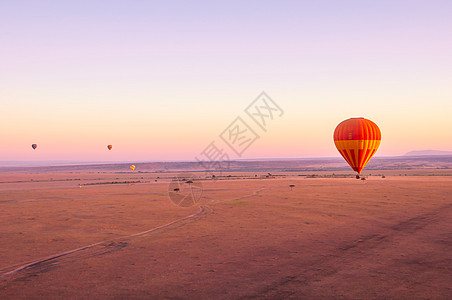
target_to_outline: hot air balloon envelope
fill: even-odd
[[[112,145],[107,145],[108,150],[111,150],[112,149]]]
[[[340,123],[336,128],[334,132],[334,142],[337,149],[354,171],[361,173],[362,170],[366,165],[377,150],[381,141],[381,132],[377,125],[373,122],[364,118],[350,118]]]
[[[135,165],[131,165],[130,168],[133,172],[136,167],[135,166]]]
[[[32,148],[35,149],[37,148],[37,144],[32,144]]]

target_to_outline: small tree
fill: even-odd
[[[289,186],[292,192],[292,189],[296,186],[292,184],[290,185]]]

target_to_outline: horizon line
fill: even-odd
[[[97,165],[120,164],[154,163],[195,163],[200,161],[194,160],[186,160],[183,159],[179,160],[144,160],[128,161],[124,160],[110,161],[98,161],[78,160],[74,161],[68,160],[36,160],[32,161],[20,160],[10,160],[0,161],[0,168],[17,167],[47,167],[87,165]],[[342,159],[342,156],[319,156],[317,157],[307,157],[283,158],[285,157],[277,158],[238,158],[229,160],[230,162],[239,161],[278,161],[301,160],[310,160],[333,159]],[[403,154],[405,155],[387,155],[375,156],[372,158],[398,158],[403,157],[407,158],[422,157],[429,157],[452,156],[452,154],[435,154],[413,155]]]

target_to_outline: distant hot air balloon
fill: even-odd
[[[136,167],[134,166],[136,165],[131,165],[130,168],[133,172],[134,171]]]
[[[111,150],[112,149],[112,145],[107,145],[108,150]]]
[[[337,149],[354,171],[358,173],[357,177],[359,180],[359,175],[363,169],[377,150],[381,141],[381,132],[377,125],[373,122],[364,118],[351,118],[341,122],[336,128],[334,132],[334,142]]]
[[[33,149],[36,149],[37,148],[37,144],[33,144],[31,145]]]

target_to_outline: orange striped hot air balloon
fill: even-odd
[[[341,122],[336,128],[334,132],[334,142],[337,149],[354,171],[358,173],[357,177],[359,180],[359,175],[363,169],[377,150],[381,141],[381,132],[377,125],[373,122],[364,118],[351,118]]]
[[[112,149],[112,145],[107,145],[108,150],[111,150]]]

